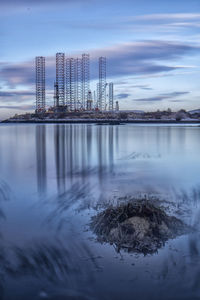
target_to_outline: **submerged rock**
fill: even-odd
[[[110,207],[92,218],[91,227],[100,242],[108,242],[116,245],[118,250],[122,249],[126,249],[129,251],[137,252],[146,254],[155,252],[164,245],[167,240],[191,232],[192,228],[176,217],[167,215],[165,211],[162,209],[145,200],[141,200],[121,205],[117,207]]]

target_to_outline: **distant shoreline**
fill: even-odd
[[[98,120],[92,119],[88,120],[84,119],[70,119],[44,120],[11,120],[7,119],[9,120],[4,120],[0,122],[0,123],[4,124],[15,123],[28,124],[26,123],[33,124],[100,124],[110,125],[131,124],[200,124],[200,120],[183,120],[179,121],[173,120],[120,120],[96,119]]]

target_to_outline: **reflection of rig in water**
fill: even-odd
[[[90,89],[90,59],[89,54],[82,54],[82,58],[69,58],[65,59],[65,53],[56,53],[56,80],[54,84],[54,105],[48,109],[48,112],[63,113],[68,112],[91,111],[113,111],[114,109],[113,101],[114,97],[114,92],[113,83],[107,83],[106,78],[106,57],[99,57],[99,80],[97,84],[97,90],[92,92]],[[35,113],[46,113],[45,86],[45,57],[40,56],[36,58],[36,106]],[[118,103],[116,103],[116,107],[118,108]],[[108,87],[108,93],[106,92]]]
[[[57,183],[57,189],[58,195],[63,195],[69,188],[75,184],[80,188],[84,186],[87,187],[88,193],[94,183],[101,186],[106,182],[106,177],[112,175],[114,171],[114,154],[118,146],[118,127],[114,126],[100,126],[94,127],[88,124],[76,125],[66,125],[58,124],[54,126],[54,148],[55,166],[55,176]],[[46,126],[37,124],[35,133],[36,135],[36,152],[38,193],[42,196],[46,195],[47,185],[47,170],[51,163],[47,158],[47,154],[52,149],[48,149],[46,142],[48,131],[46,132]]]

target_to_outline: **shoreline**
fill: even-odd
[[[101,124],[110,125],[131,124],[200,124],[200,120],[183,120],[179,121],[173,120],[123,120],[109,119],[111,120],[105,119],[87,119],[89,120],[83,119],[59,119],[55,120],[51,119],[47,120],[8,120],[10,119],[6,120],[0,121],[1,124],[18,123],[22,123],[22,124],[26,123],[33,124],[55,124],[59,123],[66,124]]]

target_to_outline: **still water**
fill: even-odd
[[[24,125],[0,125],[0,132],[0,299],[13,300],[51,299],[55,300],[68,299],[184,299],[200,299],[200,174],[200,126],[152,125],[87,125],[83,124],[69,125]],[[109,205],[119,203],[132,196],[139,197],[157,197],[169,211],[197,229],[195,233],[171,240],[155,254],[145,256],[126,252],[117,253],[112,245],[97,243],[88,225],[92,216]]]

